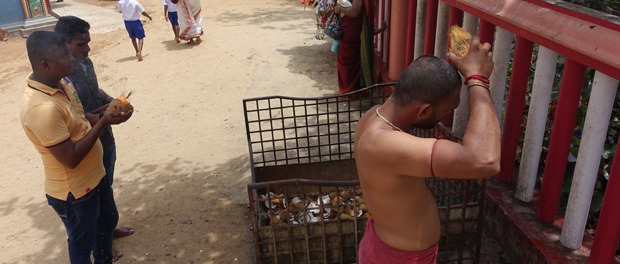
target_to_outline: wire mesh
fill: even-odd
[[[268,97],[244,99],[244,107],[253,181],[248,188],[257,263],[355,263],[357,258],[357,247],[365,229],[367,218],[363,198],[356,173],[353,149],[355,126],[363,114],[374,105],[383,103],[393,91],[394,83],[372,86],[348,95],[316,98]],[[426,180],[437,201],[442,229],[439,244],[438,263],[477,263],[479,258],[483,211],[483,195],[484,181],[468,180],[451,180],[434,178]],[[460,141],[441,124],[430,130],[416,129],[410,133],[420,137],[442,138],[454,141]]]
[[[247,99],[243,100],[246,123],[247,135],[253,167],[310,163],[328,161],[353,159],[353,151],[354,128],[363,113],[375,104],[383,103],[393,88],[393,83],[377,85],[366,88],[351,95],[368,92],[370,96],[353,99],[342,96],[311,98],[299,98],[276,96]]]

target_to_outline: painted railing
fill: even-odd
[[[594,69],[595,73],[576,165],[560,239],[564,246],[575,250],[581,246],[604,143],[620,76],[620,25],[536,0],[376,0],[376,24],[387,20],[389,29],[375,37],[378,57],[388,70],[384,80],[396,80],[401,72],[413,59],[425,54],[431,54],[444,58],[447,50],[447,27],[457,24],[473,34],[479,35],[483,42],[493,43],[494,72],[491,77],[491,92],[502,126],[502,147],[501,170],[497,178],[501,182],[516,185],[516,198],[525,202],[533,201],[538,170],[558,58],[563,58],[564,65],[543,176],[542,187],[538,191],[537,220],[551,225],[557,217],[560,195],[579,102],[587,67]],[[620,211],[613,206],[620,204],[620,166],[612,168],[590,255],[590,263],[611,263],[620,239]],[[462,136],[467,122],[468,100],[466,89],[462,89],[461,104],[454,112],[453,131]],[[524,136],[521,128],[532,57],[537,43],[536,65]],[[518,174],[515,169],[520,136],[524,137]],[[620,155],[616,155],[612,164],[620,164]],[[506,83],[511,66],[510,84]]]

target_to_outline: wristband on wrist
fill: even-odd
[[[468,82],[471,80],[477,80],[483,83],[489,85],[487,84],[491,84],[490,83],[489,79],[486,76],[476,74],[466,77],[466,78],[464,82],[464,85],[468,85]]]
[[[471,80],[468,82],[468,86],[475,85],[479,85],[483,86],[487,88],[490,88],[490,84],[482,82],[478,80]]]
[[[468,90],[472,87],[476,86],[481,87],[485,89],[490,93],[490,89],[488,85],[486,85],[479,83],[473,83],[468,85]]]

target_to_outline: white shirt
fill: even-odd
[[[117,5],[117,11],[122,12],[122,14],[123,20],[128,21],[132,21],[139,20],[141,15],[145,10],[141,5],[140,3],[135,0],[119,0],[119,1]]]
[[[177,12],[177,5],[173,3],[169,0],[163,0],[163,4],[167,6],[168,8],[168,12]]]

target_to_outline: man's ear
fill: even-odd
[[[49,71],[51,69],[50,66],[46,60],[41,60],[38,65],[39,65],[39,70],[44,71]]]
[[[422,119],[426,119],[430,117],[432,114],[432,112],[433,108],[431,104],[425,103],[424,104],[420,104],[417,110],[417,114],[418,118]]]

